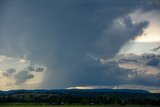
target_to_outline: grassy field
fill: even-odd
[[[157,106],[151,106],[147,105],[149,106],[145,105],[124,105],[126,106],[118,105],[40,105],[26,104],[4,104],[0,105],[0,107],[159,107]]]

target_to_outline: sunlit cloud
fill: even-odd
[[[25,86],[27,85],[25,84],[36,85],[37,85],[41,83],[43,79],[43,77],[42,79],[44,72],[42,71],[46,71],[46,66],[37,64],[34,64],[29,60],[22,58],[9,57],[5,55],[0,55],[0,66],[1,64],[0,71],[1,69],[0,76],[0,86],[7,87],[2,89],[8,90],[6,89],[12,89],[21,88]],[[35,72],[32,71],[28,69],[28,67],[32,67],[33,68]],[[27,86],[28,88],[32,88],[28,85]]]
[[[110,86],[81,86],[69,87],[66,89],[141,89],[139,90],[144,89],[151,91],[149,92],[155,93],[159,93],[160,91],[160,87],[145,86],[141,85],[131,84],[133,85],[129,84],[124,84],[126,85],[122,85]]]
[[[135,38],[134,42],[160,42],[160,35],[159,37],[160,31],[160,21],[159,23],[160,17],[160,11],[158,10],[154,10],[147,12],[149,11],[145,12],[147,11],[143,11],[143,9],[138,9],[140,10],[136,10],[130,14],[131,17],[134,23],[140,23],[138,22],[146,20],[149,21],[149,25],[144,31],[142,34],[137,36],[137,38]]]
[[[144,29],[142,33],[140,35],[136,35],[138,36],[133,40],[131,40],[124,44],[120,50],[119,49],[119,54],[132,53],[140,55],[146,53],[157,53],[150,50],[152,50],[152,49],[157,47],[158,45],[159,47],[160,41],[160,35],[159,37],[160,31],[160,21],[159,23],[160,17],[160,11],[158,10],[145,11],[142,9],[138,9],[136,10],[129,14],[129,15],[131,18],[133,23],[138,23],[142,21],[148,21],[149,23],[148,27]]]

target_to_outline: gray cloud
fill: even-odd
[[[160,55],[158,54],[148,53],[146,53],[141,55],[131,54],[121,54],[116,56],[115,59],[113,57],[113,61],[116,61],[118,63],[135,63],[140,64],[145,66],[149,66],[159,68],[160,66]]]
[[[149,22],[145,21],[137,24],[133,24],[133,23],[130,16],[126,15],[126,16],[115,19],[114,20],[107,28],[104,32],[104,34],[100,40],[97,45],[98,50],[99,51],[95,50],[96,52],[94,53],[98,54],[97,53],[101,55],[99,56],[108,57],[113,57],[120,49],[124,44],[125,43],[130,40],[135,38],[137,36],[143,32],[143,28],[144,30],[148,25]]]
[[[117,2],[116,0],[107,1],[101,0],[79,0],[81,1],[75,0],[65,0],[61,1],[55,0],[39,0],[38,1],[28,0],[26,1],[18,0],[13,1],[8,1],[4,2],[3,12],[1,12],[0,25],[0,54],[5,54],[5,55],[22,57],[24,55],[28,56],[26,58],[33,62],[48,66],[47,67],[48,72],[44,73],[44,77],[42,87],[47,88],[63,88],[71,86],[84,85],[110,85],[132,83],[142,84],[138,76],[134,77],[138,79],[129,80],[128,74],[137,75],[128,70],[121,68],[116,64],[110,64],[104,65],[99,63],[95,61],[90,61],[86,55],[87,53],[91,53],[102,58],[109,58],[115,55],[119,50],[122,45],[142,32],[147,26],[149,22],[144,21],[144,22],[133,24],[131,18],[127,15],[134,10],[140,7],[145,9],[145,8],[150,6],[146,1],[132,0],[125,0]],[[15,75],[15,79],[17,80],[17,84],[21,84],[25,82],[25,81],[34,77],[30,72],[35,70],[35,68],[31,68],[29,72],[24,70]],[[145,75],[144,80],[149,77]],[[38,69],[37,71],[42,71],[42,69]]]
[[[13,75],[16,71],[17,70],[13,68],[9,68],[9,69],[1,74],[4,76],[9,77]]]
[[[44,68],[40,67],[34,67],[30,66],[27,68],[29,71],[42,72],[44,71]]]
[[[149,58],[151,59],[146,63],[147,66],[151,66],[159,68],[160,66],[160,56],[159,55],[155,55]]]
[[[30,71],[24,70],[23,70],[19,72],[13,77],[16,79],[16,85],[20,85],[24,83],[28,80],[34,78],[34,75],[30,73],[28,72]]]
[[[159,8],[160,6],[160,1],[158,0],[148,0],[149,3],[153,6],[155,7],[153,8]]]
[[[160,85],[160,73],[156,74],[151,74],[144,72],[140,72],[135,70],[122,68],[117,65],[119,64],[115,62],[105,63],[107,64],[102,64],[101,62],[93,60],[89,60],[89,63],[88,61],[86,65],[85,63],[85,68],[82,70],[78,72],[82,72],[77,76],[76,75],[73,82],[72,80],[72,84],[74,83],[78,86],[100,86],[98,85],[105,86],[114,86],[128,84],[133,85],[135,84],[145,86],[152,86],[156,87]]]
[[[106,59],[91,57],[89,57],[95,61],[88,60],[90,61],[88,62],[83,70],[85,75],[81,76],[79,74],[79,77],[84,77],[80,79],[77,80],[81,80],[82,84],[81,82],[78,86],[83,86],[84,83],[87,86],[92,86],[90,84],[93,86],[101,84],[101,86],[119,86],[127,84],[132,85],[137,85],[147,87],[155,87],[155,89],[159,87],[160,83],[160,75],[159,66],[160,56],[156,54],[148,53],[149,54],[136,55],[134,54],[118,55],[114,58],[108,59],[106,61]],[[91,83],[88,84],[84,81],[90,81]],[[145,88],[148,89],[149,91],[149,88]]]
[[[154,52],[160,51],[160,46],[157,47],[151,50]]]
[[[10,79],[14,78],[14,80],[12,82],[16,81],[15,82],[16,85],[20,85],[24,84],[27,80],[34,78],[36,75],[34,74],[39,73],[40,73],[44,71],[44,68],[42,67],[35,67],[29,66],[28,68],[24,68],[22,71],[18,71],[14,68],[10,68],[6,71],[1,74],[5,77],[10,77],[7,79],[12,78]]]

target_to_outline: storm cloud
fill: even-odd
[[[132,40],[137,36],[143,32],[143,28],[144,29],[148,26],[149,22],[146,21],[134,24],[133,23],[130,16],[129,15],[125,15],[127,16],[117,18],[113,20],[107,28],[107,29],[104,30],[104,33],[102,37],[98,43],[97,42],[98,47],[97,45],[98,50],[94,50],[96,51],[96,53],[102,52],[100,54],[100,56],[107,57],[105,58],[109,57],[113,57],[117,52],[118,54],[118,52],[123,45],[130,40]]]
[[[152,71],[153,68],[147,68],[148,67],[144,64],[151,60],[143,61],[147,59],[145,59],[144,58],[142,62],[142,58],[139,58],[144,56],[139,56],[139,57],[135,56],[133,61],[131,58],[126,58],[125,61],[122,57],[122,59],[110,60],[107,61],[107,60],[103,63],[102,64],[101,60],[96,60],[94,59],[90,60],[88,65],[83,71],[87,74],[79,77],[83,77],[82,81],[94,81],[93,83],[99,82],[95,85],[101,84],[102,86],[106,86],[106,84],[110,86],[116,86],[126,84],[134,85],[135,84],[145,86],[152,86],[156,87],[160,85],[159,83],[160,81],[160,73],[158,69],[157,68],[158,72],[154,73],[155,72],[147,72],[147,69],[150,71]],[[128,66],[120,66],[120,64],[128,64]],[[134,67],[133,68],[135,62],[138,66]],[[85,80],[83,79],[87,78],[90,80]],[[144,66],[144,68],[143,69],[140,67]],[[94,75],[95,77],[91,76]],[[152,57],[149,58],[152,59]],[[148,56],[150,55],[145,55]],[[133,59],[133,56],[132,57]],[[127,60],[128,59],[130,60]],[[94,84],[93,85],[94,87]]]
[[[154,10],[154,4],[149,1],[143,0],[142,1],[136,0],[125,0],[121,1],[113,0],[66,0],[27,0],[7,0],[5,1],[1,1],[0,14],[1,14],[0,21],[0,54],[15,57],[21,57],[30,61],[31,65],[36,64],[45,65],[47,69],[43,76],[43,80],[39,87],[46,88],[64,88],[78,86],[96,86],[94,85],[103,86],[110,86],[128,84],[133,84],[153,86],[159,85],[158,80],[159,82],[158,74],[157,76],[150,74],[142,74],[140,75],[136,72],[132,72],[132,70],[120,67],[118,62],[100,63],[106,60],[114,58],[124,44],[135,39],[139,35],[143,33],[144,31],[150,24],[149,20],[144,20],[135,23],[130,14],[136,10],[142,8],[146,11]],[[20,85],[35,77],[32,71],[36,72],[40,72],[44,71],[43,67],[33,67],[31,66],[21,71],[14,76],[16,80],[16,84]],[[96,58],[103,59],[103,61],[95,60],[87,55],[92,55]],[[154,64],[148,61],[148,65]]]

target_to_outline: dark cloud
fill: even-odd
[[[130,16],[126,16],[122,17],[115,19],[114,20],[107,28],[104,32],[104,34],[102,38],[98,43],[98,47],[97,48],[99,49],[94,50],[97,52],[94,52],[100,54],[100,56],[109,57],[113,57],[120,49],[124,44],[125,43],[128,41],[133,39],[144,31],[142,30],[144,29],[148,26],[148,22],[146,21],[136,24],[133,24],[133,23]]]
[[[44,68],[40,67],[33,67],[31,66],[27,68],[29,71],[42,72],[44,71]]]
[[[13,75],[16,71],[17,70],[13,68],[9,68],[9,69],[1,74],[4,76],[9,77]]]
[[[145,86],[154,86],[156,87],[160,85],[160,73],[158,74],[149,74],[143,71],[143,72],[136,71],[131,69],[127,69],[121,68],[118,66],[118,63],[114,62],[103,64],[100,62],[93,60],[94,61],[90,60],[89,59],[89,63],[88,61],[86,65],[85,63],[85,68],[82,68],[84,69],[78,72],[81,72],[77,76],[75,75],[73,80],[75,80],[70,83],[71,84],[74,86],[100,86],[114,86],[128,84],[133,85],[135,84]]]
[[[160,55],[150,54],[152,55],[143,55],[144,58],[148,59],[148,62],[145,64],[148,66],[158,67],[159,69],[160,65]]]
[[[114,59],[113,57],[113,61],[112,59],[111,62],[114,61],[118,63],[132,63],[141,64],[145,66],[157,67],[158,69],[160,66],[160,55],[158,54],[148,53],[146,53],[141,55],[131,54],[123,54],[117,55]]]
[[[42,64],[47,66],[47,72],[44,73],[44,77],[42,87],[47,88],[65,88],[70,86],[83,85],[108,85],[121,84],[132,83],[132,81],[128,79],[128,74],[133,73],[128,70],[120,68],[115,64],[104,65],[93,61],[89,61],[86,57],[86,53],[91,53],[104,58],[109,58],[115,55],[119,50],[122,45],[129,40],[132,39],[143,31],[147,26],[149,22],[144,21],[133,25],[131,18],[127,14],[140,7],[142,8],[150,5],[145,1],[135,0],[125,0],[121,1],[113,0],[66,0],[28,0],[24,1],[22,0],[18,0],[12,1],[10,0],[5,2],[1,13],[0,24],[0,54],[3,54],[15,57],[20,56],[26,55],[28,60],[34,63]],[[29,68],[28,70],[24,70],[15,75],[16,83],[21,84],[25,82],[25,81],[34,77],[34,75],[29,73],[31,71],[35,71],[35,68]],[[40,72],[43,70],[40,68],[36,68],[36,71]],[[140,82],[136,84],[141,84],[141,81],[136,79],[136,80]]]
[[[151,50],[156,52],[160,50],[160,46],[157,47]]]
[[[116,57],[109,60],[105,60],[105,63],[101,63],[100,59],[95,61],[99,61],[102,65],[106,67],[106,69],[102,71],[107,71],[109,78],[113,78],[114,80],[119,82],[121,84],[116,84],[114,85],[132,84],[132,85],[134,84],[151,87],[158,87],[160,84],[159,85],[160,79],[159,65],[160,63],[160,55],[151,53],[146,53],[141,55],[129,54],[125,54],[117,55]],[[121,79],[119,78],[115,78],[115,74],[118,77],[122,77]],[[109,83],[111,82],[106,75],[106,77]],[[108,64],[112,64],[111,69],[110,68],[108,65]],[[112,72],[116,74],[109,73],[111,72],[114,71]],[[123,66],[118,66],[120,65],[125,65]],[[112,82],[111,84],[113,84]],[[93,68],[94,70],[94,67]],[[123,78],[125,79],[122,79]]]
[[[149,61],[149,63],[148,61],[146,65],[158,67],[160,64],[160,60],[158,59],[153,59]]]
[[[153,8],[158,8],[159,10],[160,5],[160,1],[158,0],[148,0],[149,3],[153,6],[155,7]]]
[[[81,71],[77,70],[85,67],[87,66],[82,64],[85,63],[85,57],[88,52],[92,52],[91,53],[101,57],[104,58],[109,58],[113,56],[118,52],[122,45],[128,41],[128,40],[132,39],[138,35],[138,34],[142,33],[145,28],[148,24],[148,22],[143,22],[133,25],[131,19],[129,16],[125,16],[124,19],[122,16],[122,20],[116,19],[112,22],[114,23],[111,22],[111,26],[108,27],[105,32],[104,35],[100,36],[101,37],[100,40],[99,39],[97,44],[97,40],[90,46],[88,46],[88,44],[82,41],[82,46],[80,47],[74,47],[75,45],[71,42],[72,45],[68,47],[72,49],[70,49],[66,50],[65,46],[67,46],[67,44],[61,47],[58,46],[60,49],[61,51],[57,50],[58,51],[60,51],[56,53],[58,54],[55,59],[56,60],[55,65],[54,71],[56,71],[60,74],[62,74],[58,72],[63,72],[63,75],[59,75],[61,76],[65,75],[65,78],[63,79],[67,79],[69,83],[66,82],[65,84],[62,83],[58,83],[58,86],[62,86],[60,85],[63,84],[63,86],[66,84],[73,84],[69,82],[71,81],[75,81],[75,80],[71,78],[82,73],[86,74],[86,72]],[[97,70],[97,74],[94,74],[90,76],[91,78],[96,76],[98,75],[103,75],[101,74],[102,73],[98,74],[99,72]],[[125,25],[124,26],[120,24],[121,23],[117,21],[123,21]],[[91,49],[87,49],[87,47],[91,47]],[[86,80],[88,84],[89,82],[90,84],[89,80]],[[88,43],[92,41],[88,40]],[[49,78],[55,78],[53,77],[55,76],[51,77]],[[72,40],[74,38],[73,36]],[[61,49],[65,49],[63,50],[61,50]],[[65,53],[62,52],[66,51],[65,52]],[[57,73],[54,74],[57,75]],[[80,78],[79,81],[81,81]],[[69,43],[70,45],[70,42],[68,42]],[[62,68],[60,67],[63,66]],[[99,80],[102,81],[104,80]],[[94,50],[93,48],[94,46]],[[81,49],[82,47],[82,51]]]
[[[29,73],[29,71],[25,70],[21,70],[23,71],[19,71],[14,77],[16,80],[16,85],[20,85],[24,83],[28,80],[34,78],[34,75]]]

